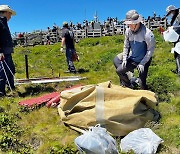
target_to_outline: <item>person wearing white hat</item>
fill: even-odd
[[[177,33],[178,31],[180,36],[180,9],[175,7],[174,5],[169,5],[166,9],[167,14],[166,15],[166,16],[170,16],[171,17],[170,26],[173,26]],[[180,54],[176,51],[174,51],[174,56],[176,63],[176,72],[180,78]],[[176,43],[175,41],[174,43],[174,47],[176,47],[175,49],[177,48],[176,46],[177,42],[179,44],[180,40],[180,37]]]
[[[172,18],[170,24],[172,26],[179,26],[180,24],[180,13],[179,8],[177,8],[173,5],[169,5],[166,9],[167,15],[166,13],[166,17],[169,16]]]
[[[123,54],[123,58],[119,59],[117,55],[114,59],[114,64],[116,68],[116,72],[117,74],[120,78],[120,84],[127,87],[132,88],[131,83],[128,77],[127,72],[129,71],[134,72],[132,71],[136,68],[138,69],[139,77],[139,82],[141,89],[148,89],[147,84],[146,86],[146,81],[148,70],[149,67],[152,59],[153,51],[154,53],[155,43],[154,36],[150,29],[147,28],[141,23],[143,19],[142,16],[140,16],[136,10],[131,10],[126,13],[126,18],[124,22],[126,24],[130,27],[126,29],[125,36]]]
[[[15,67],[13,62],[11,53],[13,53],[13,43],[10,31],[7,23],[11,18],[12,15],[16,15],[16,12],[11,9],[8,5],[0,5],[0,97],[1,97],[6,95],[5,88],[6,83],[8,83],[8,85],[11,90],[14,89],[15,89],[14,82]]]

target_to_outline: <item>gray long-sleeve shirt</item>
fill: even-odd
[[[134,61],[142,65],[144,65],[149,61],[153,54],[155,47],[155,43],[154,36],[150,29],[146,28],[142,23],[138,32],[134,33],[129,29],[131,28],[127,28],[125,34],[124,46],[123,53],[123,60],[127,60],[128,56],[128,55],[131,49],[132,53],[131,56],[128,58],[130,58]]]

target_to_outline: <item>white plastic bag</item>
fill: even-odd
[[[178,52],[176,53],[180,54],[180,42],[179,42],[177,43],[176,43],[175,47],[171,49],[171,53]]]
[[[169,29],[163,32],[163,36],[165,41],[173,42],[177,42],[177,41],[179,38],[178,32],[177,34],[176,32],[173,28],[173,26],[172,26],[168,28]]]
[[[96,125],[95,127],[90,127],[89,131],[86,131],[80,136],[75,139],[75,143],[79,151],[83,153],[84,151],[87,154],[118,154],[117,146],[116,145],[116,141],[107,133],[105,128],[100,127],[100,125]]]
[[[159,144],[163,142],[163,140],[154,133],[151,129],[147,128],[141,128],[137,130],[131,132],[121,140],[120,147],[122,152],[127,152],[131,150],[136,154],[155,154],[159,145]]]
[[[180,54],[180,42],[176,43],[174,50],[179,54]]]

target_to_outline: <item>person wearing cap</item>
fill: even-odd
[[[72,73],[76,73],[76,71],[73,61],[73,56],[75,53],[74,37],[74,35],[72,31],[70,30],[67,22],[63,22],[62,34],[61,38],[62,36],[61,45],[61,49],[59,50],[64,51],[64,49],[66,49],[65,52],[66,50],[65,54],[66,52],[66,60],[68,67],[68,72]]]
[[[146,82],[147,75],[148,71],[152,58],[153,52],[154,52],[155,44],[154,36],[150,29],[146,28],[141,22],[143,19],[138,13],[136,10],[131,10],[126,13],[126,18],[124,23],[128,25],[128,28],[126,28],[125,35],[124,46],[123,51],[123,55],[122,59],[117,56],[114,59],[114,63],[116,70],[117,75],[120,77],[120,84],[123,86],[127,87],[132,88],[131,83],[128,77],[127,72],[131,71],[132,73],[135,68],[137,68],[139,75],[139,82],[141,89],[145,89],[144,90],[148,89]]]
[[[180,9],[175,7],[176,6],[170,5],[166,8],[166,11],[167,13],[165,17],[169,16],[171,17],[170,26],[172,26],[177,30],[175,31],[180,31]],[[176,51],[174,51],[174,56],[176,63],[176,71],[179,77],[180,77],[180,54]],[[180,43],[180,37],[177,42],[174,42],[174,48],[179,41]]]
[[[6,83],[8,83],[9,88],[14,89],[15,89],[14,82],[14,78],[13,74],[15,74],[15,67],[13,62],[11,53],[13,53],[13,43],[10,31],[7,23],[11,18],[12,15],[16,15],[16,12],[11,9],[8,5],[0,5],[0,97],[4,96],[6,95],[5,88]]]
[[[180,24],[180,13],[179,8],[177,8],[173,5],[169,5],[166,9],[167,15],[166,13],[165,17],[170,16],[172,18],[170,24],[172,26],[179,26]]]

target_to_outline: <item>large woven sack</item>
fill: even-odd
[[[153,92],[145,90],[134,90],[116,85],[111,84],[111,82],[104,82],[106,83],[101,83],[97,85],[92,85],[82,86],[74,89],[63,91],[61,94],[61,102],[58,108],[59,113],[62,121],[67,125],[76,130],[82,132],[81,130],[87,129],[91,126],[96,126],[94,125],[99,124],[107,129],[107,131],[111,133],[111,135],[118,136],[124,136],[133,130],[138,129],[144,126],[147,121],[152,120],[154,116],[152,112],[152,108],[154,108],[157,102],[155,95]]]

